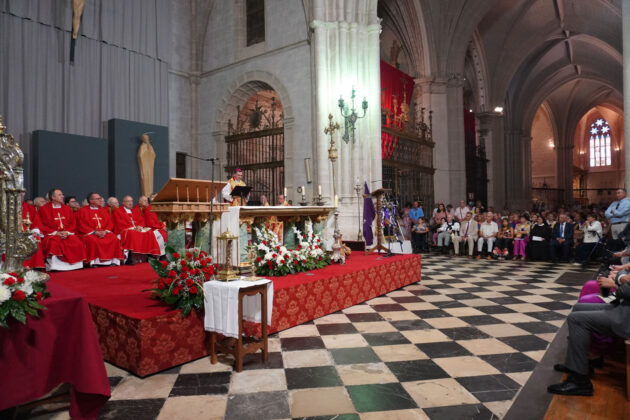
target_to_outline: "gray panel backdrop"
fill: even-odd
[[[141,193],[141,187],[137,157],[137,153],[140,143],[140,136],[144,133],[149,133],[149,138],[156,155],[154,170],[154,192],[158,192],[169,179],[169,150],[168,131],[167,127],[118,119],[112,119],[108,123],[109,157],[109,194],[121,198],[125,195],[131,195],[136,202]]]
[[[29,165],[33,171],[33,192],[27,192],[27,197],[44,196],[47,191],[54,187],[61,188],[66,196],[75,195],[80,203],[88,192],[94,191],[104,195],[108,192],[108,154],[107,139],[101,138],[38,130],[33,133],[33,139],[31,151],[32,161]],[[24,159],[29,162],[27,154]]]

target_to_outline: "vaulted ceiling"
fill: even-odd
[[[593,105],[607,103],[621,110],[622,72],[621,0],[381,0],[380,4],[386,19],[397,19],[394,31],[409,51],[411,65],[416,77],[450,77],[454,74],[464,74],[470,78],[474,72],[475,80],[468,82],[476,91],[478,111],[490,111],[496,106],[503,106],[507,113],[507,125],[513,129],[529,131],[536,109],[547,100],[552,101],[558,118],[565,118],[559,125],[574,124]],[[475,63],[465,63],[474,59]]]

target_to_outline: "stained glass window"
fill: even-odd
[[[590,167],[598,167],[609,166],[612,164],[611,155],[611,141],[610,128],[608,124],[605,120],[600,118],[590,125],[589,156]]]

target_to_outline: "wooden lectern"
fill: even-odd
[[[380,251],[389,252],[388,248],[383,245],[382,240],[383,235],[382,232],[382,199],[383,195],[391,191],[391,189],[380,188],[376,190],[371,193],[371,196],[376,198],[376,230],[377,244],[368,251],[366,251],[366,255],[367,255],[377,251],[380,255]]]
[[[213,203],[212,199],[217,196],[226,184],[226,182],[220,181],[215,181],[191,179],[171,178],[162,188],[151,203],[152,209],[163,221],[176,222],[184,219],[188,219],[192,220],[197,214],[202,215],[208,215],[212,213],[220,214],[229,210],[229,205],[224,203]]]
[[[227,182],[176,178],[171,178],[160,191],[151,204],[153,212],[157,214],[160,220],[167,223],[167,243],[175,249],[184,249],[186,245],[186,224],[190,222],[198,222],[193,225],[193,245],[205,249],[210,246],[209,241],[213,221],[220,217],[222,213],[229,211],[229,204],[213,202],[213,197],[220,193]]]

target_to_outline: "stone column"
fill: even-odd
[[[362,185],[366,180],[373,191],[382,185],[382,165],[381,154],[379,38],[380,24],[376,15],[377,0],[369,0],[351,3],[341,0],[315,0],[311,2],[313,21],[309,23],[312,29],[313,67],[315,106],[313,118],[314,124],[314,185],[322,185],[323,200],[329,205],[333,203],[332,167],[328,158],[329,137],[324,134],[330,112],[342,128],[335,134],[338,157],[336,164],[336,189],[339,199],[341,232],[347,238],[356,237],[358,226],[356,196],[353,188],[357,177]],[[356,122],[356,143],[345,144],[341,139],[343,132],[343,121],[338,106],[340,94],[348,106],[352,106],[350,97],[353,86],[357,95],[355,105],[360,116],[363,112],[360,105],[364,98],[369,102],[366,116]]]
[[[505,147],[506,139],[503,130],[503,119],[501,115],[494,112],[484,112],[475,115],[479,124],[478,129],[484,140],[487,160],[489,160],[487,168],[488,181],[488,206],[493,206],[495,210],[499,210],[503,208],[507,200],[506,191],[506,187],[507,177],[505,159],[506,154]]]
[[[623,84],[624,118],[624,143],[625,165],[625,187],[630,189],[630,0],[622,0],[622,25],[623,47]]]
[[[562,190],[558,198],[560,202],[556,204],[565,206],[569,205],[573,200],[573,145],[571,141],[571,144],[556,144],[557,166],[557,187]]]
[[[447,203],[456,203],[466,198],[465,146],[463,112],[463,79],[457,75],[449,78],[424,78],[416,79],[416,83],[421,86],[422,98],[422,106],[433,112],[433,140],[435,144],[434,153],[434,166],[436,170],[434,177],[435,195],[435,201],[443,201]]]

